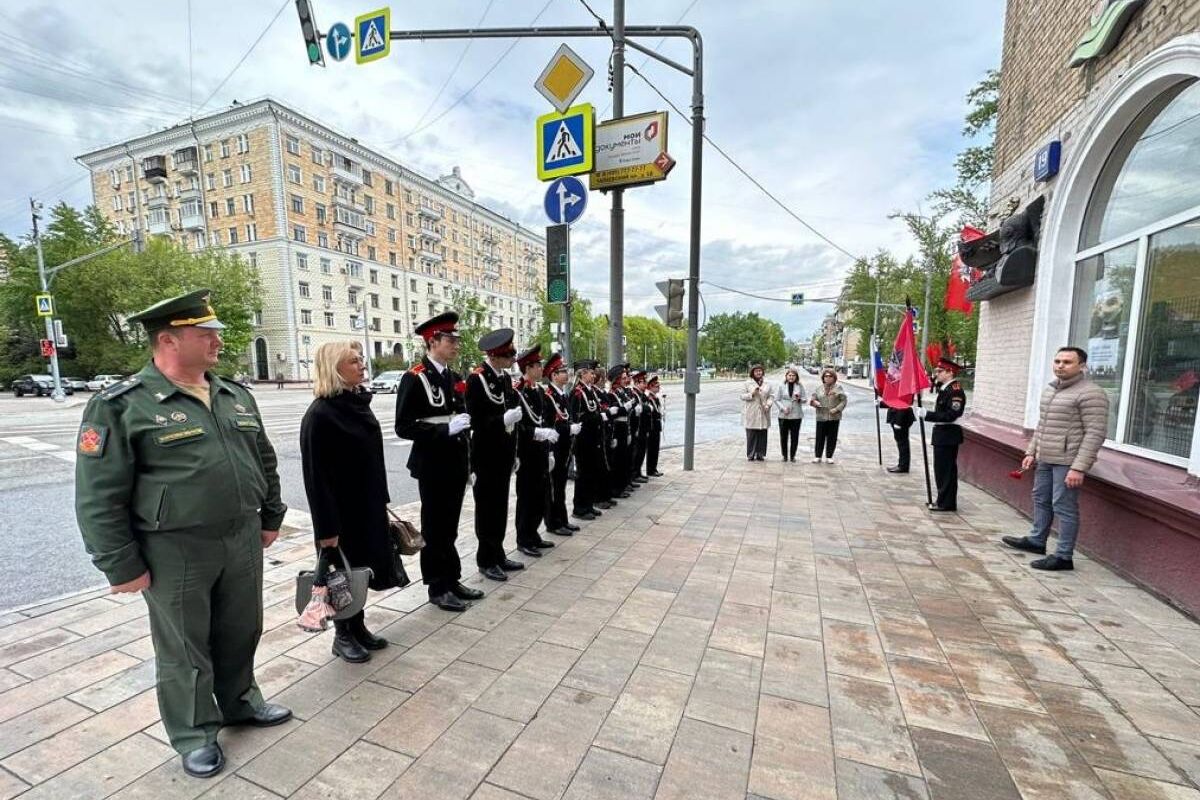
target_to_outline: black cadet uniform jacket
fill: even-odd
[[[469,447],[465,432],[450,437],[447,418],[465,412],[461,377],[448,367],[440,373],[432,361],[426,357],[402,376],[397,396],[395,433],[401,438],[413,441],[407,465],[413,478],[466,482],[468,477]]]
[[[965,394],[958,380],[954,380],[938,388],[934,409],[928,412],[925,417],[926,422],[935,423],[930,443],[934,446],[950,446],[962,444],[963,436],[961,427],[955,423],[964,412],[966,399]]]
[[[547,441],[538,441],[534,439],[534,429],[539,428],[554,428],[554,412],[552,403],[542,388],[536,384],[531,385],[523,383],[518,392],[522,403],[523,415],[517,424],[518,438],[518,454],[522,467],[540,465],[540,469],[543,473],[548,471],[548,461],[547,456],[552,444]]]
[[[466,399],[466,408],[471,417],[473,460],[472,468],[478,475],[481,469],[490,472],[495,469],[499,474],[511,473],[515,456],[516,440],[514,433],[506,430],[503,419],[505,411],[520,407],[510,375],[506,372],[498,373],[489,365],[485,363],[473,371],[467,380]]]

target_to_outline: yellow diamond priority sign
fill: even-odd
[[[535,83],[535,87],[555,108],[560,114],[565,113],[594,74],[592,68],[577,54],[564,43],[554,55]]]

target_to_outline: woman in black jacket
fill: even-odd
[[[323,344],[315,353],[315,398],[303,417],[300,434],[303,477],[318,547],[340,547],[350,566],[371,568],[370,589],[385,590],[397,585],[392,565],[387,508],[389,497],[381,428],[370,407],[372,394],[363,387],[367,377],[360,344],[348,340]],[[354,664],[369,660],[370,651],[385,648],[389,642],[368,632],[362,611],[354,617],[336,622],[332,653]]]

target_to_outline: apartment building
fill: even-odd
[[[307,379],[314,350],[325,341],[368,337],[374,354],[414,355],[413,326],[472,294],[486,306],[489,326],[515,328],[520,344],[533,338],[541,324],[538,299],[544,286],[545,238],[480,204],[457,166],[437,180],[423,175],[274,100],[263,99],[78,156],[78,160],[90,171],[94,202],[123,234],[140,227],[152,235],[168,236],[187,248],[224,247],[239,254],[259,270],[264,294],[247,371],[257,379]]]

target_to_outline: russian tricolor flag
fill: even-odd
[[[877,338],[872,334],[871,343],[871,349],[872,365],[875,388],[877,396],[881,397],[886,380],[886,372],[879,349]]]

